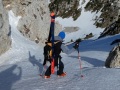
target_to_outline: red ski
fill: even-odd
[[[55,66],[54,65],[55,60],[54,62],[54,31],[55,17],[55,13],[53,12],[49,15],[51,16],[51,20],[50,31],[48,39],[48,41],[51,41],[52,43],[52,55],[51,68],[51,74],[54,74],[55,70],[54,69]]]
[[[54,66],[54,61],[55,63],[54,59],[54,57],[51,62],[51,74],[54,74],[55,73]]]

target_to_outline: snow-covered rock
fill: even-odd
[[[109,55],[106,60],[105,65],[106,67],[111,68],[119,68],[120,66],[120,45],[119,44],[113,48],[110,52]]]

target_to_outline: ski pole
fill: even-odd
[[[79,52],[78,55],[79,59],[78,57],[80,68],[80,73],[81,77],[83,77],[82,70],[82,63],[81,58]]]
[[[40,75],[41,76],[43,76],[45,70],[45,66],[43,66],[43,69]]]

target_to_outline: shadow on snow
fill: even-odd
[[[81,57],[82,62],[83,61],[86,61],[87,62],[95,67],[99,67],[104,66],[104,64],[105,62],[97,59],[86,57]],[[78,56],[70,56],[70,57],[78,59]]]
[[[41,62],[41,59],[37,60],[35,57],[35,55],[32,56],[29,50],[29,60],[32,64],[32,65],[37,67],[40,73],[42,73],[43,69],[43,65],[39,62]]]
[[[17,65],[14,65],[9,68],[1,72],[0,73],[0,90],[11,90],[13,84],[19,80],[20,80],[22,74],[22,70],[21,67],[17,67]],[[14,72],[14,70],[16,70],[17,68],[17,73]]]

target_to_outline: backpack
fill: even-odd
[[[52,57],[52,42],[50,42],[46,43],[46,45],[44,47],[44,56],[46,60],[50,60]],[[61,52],[61,48],[62,42],[58,41],[54,42],[54,54],[55,56],[59,56],[59,55]]]
[[[52,55],[52,43],[46,43],[46,45],[44,47],[44,55],[45,59],[48,59],[46,60],[51,59]]]

